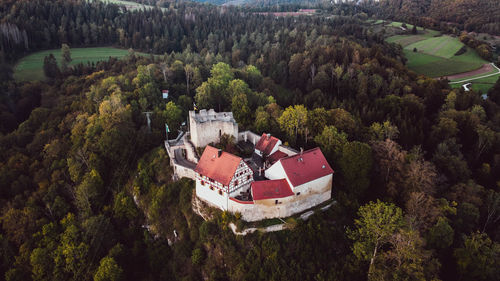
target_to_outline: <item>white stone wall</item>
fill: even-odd
[[[228,210],[234,213],[238,212],[242,215],[242,219],[246,221],[256,221],[273,218],[282,218],[289,217],[318,205],[330,199],[331,199],[331,187],[321,192],[305,195],[294,195],[284,198],[277,199],[279,204],[275,204],[275,199],[260,200],[256,201],[251,204],[240,203],[230,199],[228,203]]]
[[[283,198],[258,200],[253,201],[253,204],[243,203],[230,199],[228,203],[228,210],[234,213],[238,212],[242,215],[242,219],[246,221],[255,221],[272,218],[281,218],[288,217],[314,207],[330,199],[331,199],[331,192],[333,181],[333,175],[329,175],[299,186],[294,189],[295,194],[291,196]],[[296,194],[300,192],[299,196]]]
[[[219,115],[224,113],[216,113],[216,117],[212,118],[201,118],[195,117],[195,112],[190,110],[189,115],[190,129],[190,133],[191,141],[195,147],[203,147],[211,143],[215,143],[219,142],[221,136],[224,134],[230,135],[234,137],[236,142],[238,139],[238,126],[232,117],[232,114],[226,118],[222,117],[219,118]],[[204,120],[199,122],[197,119]]]
[[[189,178],[194,180],[196,177],[196,172],[192,169],[176,164],[171,161],[171,165],[173,166],[174,172],[177,177],[180,178],[184,177]]]
[[[254,145],[255,146],[259,140],[261,136],[258,135],[250,131],[243,131],[245,132],[241,132],[238,134],[238,138],[237,141],[248,141]]]

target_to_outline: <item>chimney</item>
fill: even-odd
[[[303,157],[302,159],[303,153],[303,149],[301,146],[300,151],[300,157],[298,158],[298,162],[303,162]]]
[[[267,135],[267,140],[269,140],[271,136],[271,134],[269,132]]]
[[[221,157],[222,153],[222,149],[219,149],[218,152],[217,156],[218,158]]]

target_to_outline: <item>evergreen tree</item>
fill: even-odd
[[[44,60],[43,68],[45,76],[50,79],[54,79],[58,77],[59,77],[60,73],[59,67],[58,67],[56,58],[55,58],[53,54],[49,54],[51,55],[45,57]]]

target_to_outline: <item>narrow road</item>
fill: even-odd
[[[494,73],[471,78],[453,82],[448,83],[451,84],[459,84],[476,80],[493,76],[498,75],[500,74],[500,69],[493,63],[489,63],[491,64],[486,64],[481,67],[480,69],[468,72],[458,74],[445,77],[441,78],[446,78],[450,80],[454,79],[463,78],[470,76],[489,72],[492,70],[496,70],[496,72]]]
[[[186,159],[185,158],[183,154],[183,149],[179,148],[174,150],[175,160],[179,165],[192,169],[196,168],[196,164]]]

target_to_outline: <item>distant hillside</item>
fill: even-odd
[[[375,12],[384,18],[403,20],[409,22],[414,21],[427,26],[434,25],[432,26],[447,25],[453,26],[470,31],[483,32],[500,35],[500,1],[496,0],[381,0],[378,2],[371,2],[376,8]]]

